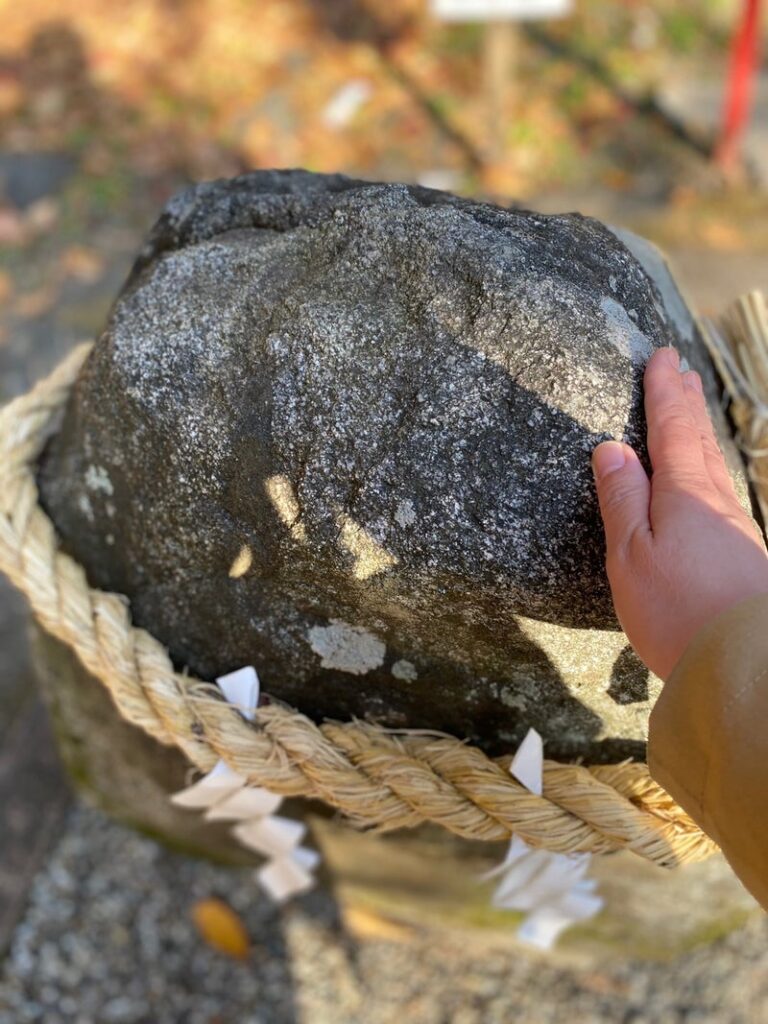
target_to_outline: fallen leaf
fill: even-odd
[[[700,236],[705,243],[715,250],[726,252],[736,252],[744,249],[746,245],[746,239],[742,230],[735,225],[725,220],[713,220],[706,221],[700,228]]]
[[[49,197],[44,197],[31,204],[27,210],[25,216],[26,223],[31,230],[37,234],[41,234],[51,229],[58,220],[59,212],[58,202]]]
[[[20,295],[13,304],[13,313],[18,317],[25,320],[34,319],[48,312],[56,301],[57,293],[51,285],[44,285],[36,290]]]
[[[607,169],[602,173],[601,177],[603,184],[607,187],[620,192],[628,191],[632,188],[634,181],[632,174],[628,170],[615,167]]]
[[[3,303],[7,301],[13,292],[13,285],[11,277],[7,272],[0,270],[0,303]]]
[[[250,943],[246,929],[241,919],[230,906],[215,897],[196,902],[192,909],[192,917],[195,925],[204,941],[212,948],[235,959],[245,959],[249,953]]]
[[[694,206],[699,198],[699,194],[697,190],[691,186],[686,184],[678,184],[672,190],[669,201],[671,205],[680,208],[684,208]]]
[[[27,229],[23,220],[15,210],[8,208],[0,208],[0,245],[21,245],[26,242],[28,235]]]
[[[84,283],[89,284],[95,283],[102,275],[104,271],[104,263],[98,253],[83,246],[74,245],[67,248],[62,255],[61,260],[62,267],[66,274]]]
[[[8,76],[4,77],[0,76],[0,114],[7,116],[16,112],[23,102],[24,95],[21,83]]]
[[[581,981],[581,985],[585,990],[602,995],[613,995],[626,996],[629,992],[629,985],[625,980],[608,975],[598,971],[585,974]]]
[[[21,83],[12,75],[4,73],[0,69],[0,114],[5,115],[14,114],[24,101],[24,90]]]
[[[346,906],[343,911],[343,919],[348,931],[358,939],[365,939],[404,943],[413,942],[414,938],[413,930],[407,926],[390,919],[370,909],[360,906]]]

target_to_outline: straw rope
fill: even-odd
[[[587,767],[545,762],[543,797],[530,793],[508,774],[508,759],[494,759],[450,736],[393,732],[358,722],[315,724],[302,714],[274,702],[259,709],[256,724],[249,723],[208,684],[176,672],[164,647],[145,631],[132,626],[125,598],[89,588],[83,569],[59,548],[55,529],[40,505],[35,479],[37,459],[59,423],[61,411],[91,346],[85,344],[74,351],[50,377],[0,411],[0,567],[26,596],[43,627],[75,652],[85,667],[107,687],[122,717],[166,745],[177,745],[197,768],[208,772],[220,758],[251,782],[282,795],[319,799],[343,812],[357,826],[388,830],[433,822],[462,837],[478,840],[507,840],[513,832],[532,845],[556,851],[606,853],[626,848],[663,867],[703,859],[717,848],[650,777],[646,765],[634,763]]]
[[[764,521],[768,525],[768,307],[764,293],[753,291],[741,297],[729,307],[717,323],[705,320],[703,333],[714,362],[723,381],[730,404],[730,412],[739,434],[739,442],[746,456],[751,480],[754,485]]]

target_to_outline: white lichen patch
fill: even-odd
[[[528,702],[524,694],[520,693],[514,693],[503,689],[500,693],[500,699],[503,704],[508,707],[523,712],[527,711]]]
[[[300,543],[307,543],[307,536],[305,527],[301,520],[301,513],[297,498],[292,484],[288,477],[282,474],[277,474],[268,478],[264,485],[266,493],[281,520],[290,532],[293,539]]]
[[[108,473],[103,467],[95,465],[90,465],[87,470],[85,476],[85,481],[86,485],[90,490],[104,493],[109,496],[114,495],[114,489]]]
[[[89,496],[84,493],[79,496],[77,504],[80,510],[90,522],[94,522],[95,517],[93,508]]]
[[[228,573],[229,577],[233,579],[238,579],[245,575],[251,567],[253,560],[253,555],[250,547],[245,543],[233,561]]]
[[[404,499],[398,503],[394,516],[395,520],[401,527],[405,528],[414,524],[417,518],[415,508],[411,499]]]
[[[386,646],[377,636],[363,627],[352,625],[342,620],[332,619],[327,627],[315,626],[309,630],[308,637],[311,649],[320,656],[322,668],[335,669],[355,675],[362,675],[381,666],[385,662]]]
[[[632,253],[655,284],[661,297],[662,304],[654,303],[658,314],[665,323],[670,319],[685,340],[692,341],[695,334],[695,325],[690,311],[692,307],[676,282],[662,253],[655,245],[629,231],[609,225],[609,229]]]
[[[397,558],[388,552],[361,526],[345,513],[336,516],[340,532],[340,544],[354,559],[352,574],[355,579],[366,580],[388,569],[397,564]]]
[[[400,659],[393,664],[391,670],[393,677],[406,682],[414,682],[418,677],[418,672],[415,665],[411,662],[404,659]]]
[[[652,353],[652,345],[650,340],[638,327],[631,315],[633,311],[627,312],[623,306],[614,299],[608,296],[604,296],[601,301],[601,308],[606,317],[608,340],[628,359],[635,365],[640,365],[645,363]]]

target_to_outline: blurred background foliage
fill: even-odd
[[[15,262],[12,251],[46,237],[55,222],[58,239],[77,240],[93,221],[138,203],[151,212],[186,181],[234,174],[256,167],[295,166],[373,178],[406,180],[548,209],[578,208],[637,224],[662,241],[681,237],[728,251],[748,243],[768,246],[763,170],[768,181],[768,126],[764,146],[749,154],[738,183],[726,189],[711,158],[719,120],[731,38],[743,4],[737,0],[576,0],[572,17],[517,25],[511,38],[509,83],[490,131],[486,70],[490,30],[479,24],[441,23],[430,14],[428,0],[81,0],[65,6],[50,0],[0,1],[0,271]],[[69,258],[79,274],[88,275],[87,260]]]
[[[64,8],[52,0],[0,1],[0,145],[5,150],[62,149],[77,155],[85,171],[97,177],[127,168],[153,177],[170,171],[199,179],[257,166],[300,166],[358,174],[413,178],[438,172],[461,187],[477,190],[489,181],[499,192],[521,194],[606,173],[612,185],[629,185],[646,148],[651,162],[664,141],[664,126],[649,124],[642,104],[682,77],[723,77],[728,40],[741,4],[736,0],[577,0],[573,17],[520,27],[503,134],[505,156],[489,175],[483,164],[482,26],[439,23],[429,15],[426,0],[215,0],[81,0]]]

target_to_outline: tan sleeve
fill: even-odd
[[[667,681],[650,717],[648,758],[651,774],[720,846],[737,875],[764,908],[768,910],[768,594],[741,602],[714,620],[696,636]]]

